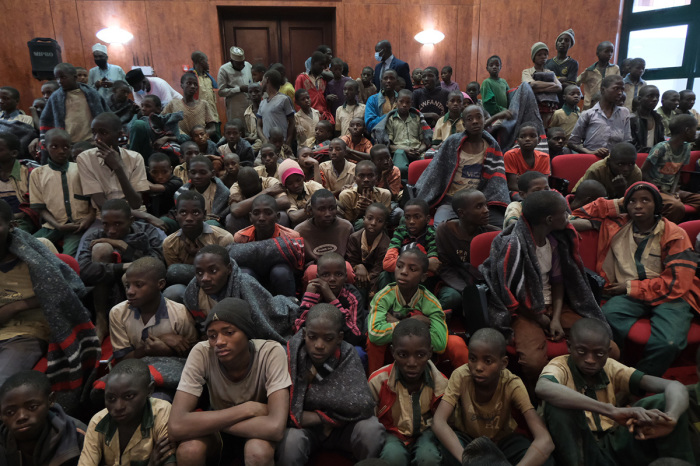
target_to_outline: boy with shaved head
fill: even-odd
[[[687,421],[688,394],[684,386],[678,382],[651,376],[609,358],[610,339],[606,324],[596,319],[581,319],[572,326],[568,345],[570,354],[555,358],[544,368],[536,387],[537,396],[545,401],[544,417],[555,444],[554,457],[559,465],[639,464],[648,464],[656,457],[674,457],[694,463]],[[619,392],[635,394],[641,396],[646,392],[659,394],[641,400],[631,407],[617,407],[616,397]]]

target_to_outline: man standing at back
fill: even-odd
[[[236,118],[243,120],[245,111],[249,104],[247,96],[248,86],[253,83],[252,74],[252,65],[245,60],[244,49],[235,46],[230,48],[230,61],[221,66],[219,70],[217,79],[219,83],[219,96],[225,98],[227,121],[231,121]]]
[[[375,45],[375,58],[379,63],[375,68],[375,72],[373,81],[378,90],[381,88],[381,83],[383,72],[389,69],[392,69],[396,71],[398,76],[404,79],[406,83],[406,89],[412,91],[413,89],[409,65],[405,62],[397,58],[393,55],[391,43],[387,40],[382,40]]]
[[[121,67],[108,63],[107,47],[100,43],[96,43],[92,48],[94,61],[97,66],[90,69],[88,77],[88,85],[94,87],[102,97],[109,101],[110,96],[113,92],[112,87],[115,81],[127,79],[125,73]]]

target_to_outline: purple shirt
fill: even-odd
[[[446,85],[443,81],[439,81],[442,88],[449,92],[455,91],[459,91],[460,90],[458,85],[455,81],[451,81],[450,85]]]
[[[346,99],[343,92],[345,84],[353,78],[343,76],[338,80],[333,79],[328,81],[326,85],[325,96],[328,96],[330,94],[334,94],[339,98],[334,102],[327,101],[328,107],[331,114],[335,116],[337,108],[345,104]]]
[[[620,142],[630,142],[632,138],[630,124],[630,111],[625,107],[616,106],[610,118],[608,119],[598,103],[592,108],[581,113],[569,139],[570,144],[582,145],[589,150],[596,150],[600,148],[606,148],[610,149],[616,144]]]

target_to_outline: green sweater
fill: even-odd
[[[483,108],[487,110],[492,116],[502,111],[507,110],[508,104],[507,92],[509,88],[507,83],[504,79],[500,78],[497,81],[489,77],[482,82],[480,93],[482,97],[482,102]]]
[[[370,305],[368,324],[368,334],[370,342],[376,345],[386,345],[391,343],[393,330],[397,323],[387,323],[387,314],[391,313],[398,319],[408,318],[417,311],[430,319],[430,331],[433,350],[438,353],[444,352],[447,344],[448,331],[443,310],[437,298],[423,286],[419,284],[419,289],[406,305],[401,304],[398,297],[399,293],[397,284],[393,283],[376,293]]]

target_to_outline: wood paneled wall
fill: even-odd
[[[297,8],[336,7],[336,54],[350,65],[350,75],[358,77],[363,66],[374,65],[374,45],[381,39],[390,39],[396,56],[415,67],[452,65],[454,72],[453,78],[464,88],[472,80],[482,81],[486,77],[485,62],[490,55],[499,54],[503,61],[502,75],[512,87],[520,83],[521,70],[531,66],[530,47],[536,41],[546,41],[554,55],[554,42],[560,32],[572,27],[576,34],[576,43],[570,54],[578,60],[582,69],[596,61],[595,48],[600,41],[609,40],[618,44],[622,13],[623,0],[591,0],[573,5],[570,0],[423,0],[419,3],[410,3],[403,0],[278,0],[26,0],[7,2],[0,18],[0,27],[6,32],[0,45],[0,84],[18,88],[22,96],[20,106],[26,110],[33,98],[40,95],[40,83],[31,76],[31,67],[26,42],[34,37],[54,37],[61,45],[63,59],[77,66],[94,67],[90,48],[97,40],[95,33],[104,27],[119,26],[134,34],[134,38],[129,44],[108,46],[110,62],[130,70],[134,54],[142,62],[148,56],[158,75],[178,89],[183,66],[190,64],[190,52],[200,49],[209,55],[212,75],[216,75],[225,57],[222,48],[217,6],[293,6]],[[425,28],[437,28],[447,37],[435,46],[423,46],[412,38]]]

